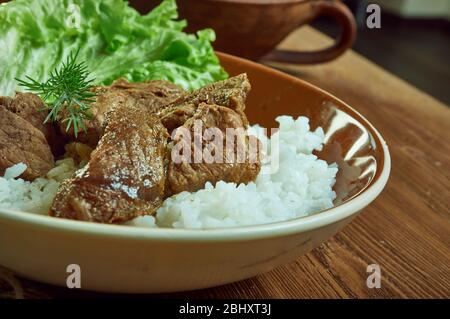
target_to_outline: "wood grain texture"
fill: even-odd
[[[341,232],[323,245],[292,263],[251,279],[225,286],[204,290],[177,294],[153,295],[147,297],[180,298],[413,298],[450,298],[450,109],[436,100],[397,78],[352,51],[332,63],[313,66],[290,66],[272,65],[329,91],[353,106],[378,128],[388,143],[392,158],[392,170],[390,180],[385,190],[378,199]],[[63,289],[20,279],[25,297],[106,297],[99,294]],[[313,29],[306,27],[294,32],[281,46],[285,49],[314,49],[328,45],[331,40]],[[380,264],[382,277],[380,289],[369,289],[366,285],[366,266],[373,263]],[[14,295],[8,282],[0,282],[0,295]]]

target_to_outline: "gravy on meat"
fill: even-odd
[[[141,215],[152,214],[162,203],[164,194],[165,172],[164,164],[166,155],[165,151],[168,135],[166,130],[157,118],[143,108],[136,107],[129,99],[126,104],[121,105],[111,114],[101,139],[91,156],[90,162],[71,179],[63,182],[58,191],[51,208],[50,215],[58,217],[104,223],[116,223],[123,222]]]
[[[27,169],[22,175],[23,178],[30,181],[45,175],[54,165],[54,159],[49,145],[43,133],[28,121],[3,107],[0,106],[0,173],[2,176],[7,168],[13,165],[21,162],[27,164]]]
[[[95,87],[91,90],[98,95],[92,109],[93,117],[91,120],[85,121],[86,131],[80,131],[76,138],[73,132],[73,128],[66,132],[64,123],[60,124],[61,131],[72,141],[78,141],[87,144],[92,147],[95,147],[103,134],[105,126],[105,121],[107,113],[126,104],[130,101],[134,104],[145,109],[149,112],[155,112],[160,108],[167,104],[172,102],[181,96],[185,94],[184,90],[176,85],[166,81],[155,80],[142,83],[130,83],[124,79],[119,79],[110,86],[99,87]]]
[[[222,180],[227,182],[247,183],[256,179],[260,169],[260,161],[251,161],[247,153],[243,161],[235,162],[229,160],[229,153],[223,152],[220,162],[177,162],[172,159],[171,152],[175,144],[180,142],[176,137],[172,140],[171,133],[178,129],[193,131],[196,121],[201,122],[203,129],[216,128],[225,135],[228,128],[241,129],[233,143],[231,153],[241,148],[248,149],[249,139],[245,132],[248,122],[245,113],[245,102],[250,86],[246,74],[218,82],[195,91],[190,94],[175,85],[165,81],[150,81],[143,83],[129,83],[121,78],[109,86],[92,88],[96,95],[92,110],[93,118],[85,122],[86,131],[81,131],[76,138],[71,130],[67,132],[61,127],[57,130],[50,124],[42,124],[47,113],[37,111],[44,106],[39,97],[33,94],[18,93],[15,98],[0,97],[0,143],[9,147],[0,148],[0,172],[13,164],[24,162],[28,168],[22,177],[32,180],[47,173],[55,164],[50,145],[57,141],[85,143],[94,149],[87,165],[76,173],[74,177],[61,183],[50,210],[49,215],[57,217],[103,223],[121,223],[142,215],[152,215],[161,205],[165,198],[184,191],[192,192],[203,188],[206,182],[215,183]],[[57,132],[65,136],[56,138]]]

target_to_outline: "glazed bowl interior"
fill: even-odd
[[[338,205],[348,201],[363,191],[380,176],[381,169],[384,165],[384,154],[382,143],[374,129],[362,116],[343,102],[328,94],[318,88],[279,72],[271,71],[277,74],[277,81],[267,75],[267,68],[255,67],[248,68],[243,61],[224,54],[220,54],[222,64],[230,75],[237,75],[246,69],[252,88],[246,104],[246,113],[251,124],[259,124],[266,128],[277,128],[275,118],[280,115],[305,116],[309,118],[311,129],[322,127],[325,133],[325,141],[323,150],[315,154],[320,158],[326,160],[329,164],[337,163],[339,168],[334,189],[337,195],[334,204]]]

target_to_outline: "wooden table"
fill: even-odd
[[[283,70],[328,90],[360,111],[382,133],[390,148],[393,166],[389,183],[379,198],[338,235],[308,254],[300,257],[295,262],[254,278],[222,287],[180,294],[160,295],[156,297],[201,298],[407,298],[450,297],[450,109],[441,103],[375,65],[354,52],[349,52],[335,61],[327,64],[314,66],[282,66]],[[70,290],[18,279],[15,284],[20,283],[25,297],[99,297],[99,294]],[[330,39],[313,29],[306,27],[294,32],[281,46],[285,48],[312,49],[329,44]],[[370,289],[366,287],[367,265],[377,263],[381,268],[381,289]],[[9,286],[4,282],[0,282],[0,294],[7,295]]]

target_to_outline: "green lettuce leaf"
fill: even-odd
[[[208,29],[200,31],[195,35],[182,32],[187,22],[176,20],[178,16],[175,0],[165,0],[147,15],[141,15],[122,0],[15,0],[0,6],[0,95],[11,95],[18,89],[16,79],[28,76],[40,81],[45,81],[52,70],[59,66],[69,53],[79,49],[79,61],[85,61],[96,83],[108,85],[118,78],[123,77],[133,82],[157,79],[164,79],[180,85],[186,89],[191,90],[228,77],[226,73],[220,65],[211,45],[215,38],[213,30]]]

